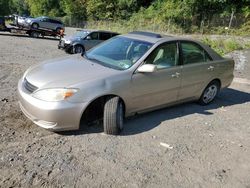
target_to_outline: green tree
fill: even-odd
[[[0,0],[0,16],[4,16],[10,14],[10,4],[11,4],[10,0]]]
[[[82,19],[86,20],[87,19],[86,6],[86,0],[61,0],[60,4],[66,15],[70,17],[71,18],[78,19]]]
[[[61,16],[65,14],[63,10],[61,9],[60,4],[60,0],[26,0],[27,3],[29,7],[31,15],[34,16],[39,16],[43,15],[50,16],[55,16],[53,17]]]
[[[11,13],[16,13],[20,15],[29,15],[29,8],[27,2],[26,4],[26,0],[11,0],[11,6],[10,4]]]

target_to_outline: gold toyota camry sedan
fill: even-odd
[[[82,124],[88,123],[97,119],[103,119],[104,132],[108,134],[117,134],[123,129],[125,117],[188,101],[198,101],[202,105],[206,105],[212,102],[221,89],[228,87],[231,83],[233,79],[234,60],[223,58],[209,47],[197,41],[177,37],[165,36],[153,33],[137,31],[115,37],[82,54],[74,55],[44,62],[30,67],[19,81],[18,86],[19,101],[20,107],[24,114],[36,124],[46,129],[55,131],[72,130],[79,129]]]

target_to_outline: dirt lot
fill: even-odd
[[[18,108],[16,89],[18,80],[29,66],[44,60],[67,55],[62,51],[57,49],[58,40],[34,39],[26,37],[11,36],[0,33],[0,139],[0,187],[120,187],[236,187],[250,187],[250,75],[250,51],[232,53],[238,59],[236,75],[237,77],[231,87],[221,92],[216,101],[211,105],[203,107],[194,103],[190,103],[149,113],[131,118],[127,120],[122,135],[118,136],[110,136],[102,134],[101,128],[97,125],[89,127],[82,131],[57,134],[38,127],[25,117]],[[159,143],[167,143],[169,147],[164,147]]]

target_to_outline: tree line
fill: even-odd
[[[16,13],[20,15],[30,15],[35,17],[44,15],[54,17],[69,17],[73,19],[84,20],[133,20],[135,21],[140,18],[147,19],[154,19],[159,22],[162,21],[170,20],[174,23],[179,24],[183,24],[183,19],[186,23],[190,23],[200,25],[202,20],[209,20],[214,15],[230,15],[238,13],[247,18],[250,16],[250,0],[0,0],[0,16]]]

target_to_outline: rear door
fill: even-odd
[[[48,27],[53,30],[57,30],[56,29],[58,26],[59,25],[57,21],[52,19],[49,19]]]
[[[180,88],[181,76],[181,66],[179,66],[179,50],[177,42],[172,42],[170,43],[164,43],[159,46],[149,55],[145,61],[145,64],[156,64],[158,71],[151,73],[137,73],[133,74],[131,82],[131,89],[133,92],[133,97],[130,101],[133,107],[132,111],[138,111],[155,107],[173,102],[177,100],[178,93]]]
[[[213,64],[211,57],[208,54],[200,45],[194,42],[188,41],[180,41],[180,48],[182,60],[182,72],[181,87],[178,98],[179,100],[191,98],[201,95],[202,92],[204,88],[211,80],[213,76],[213,72],[214,68],[212,64]]]

